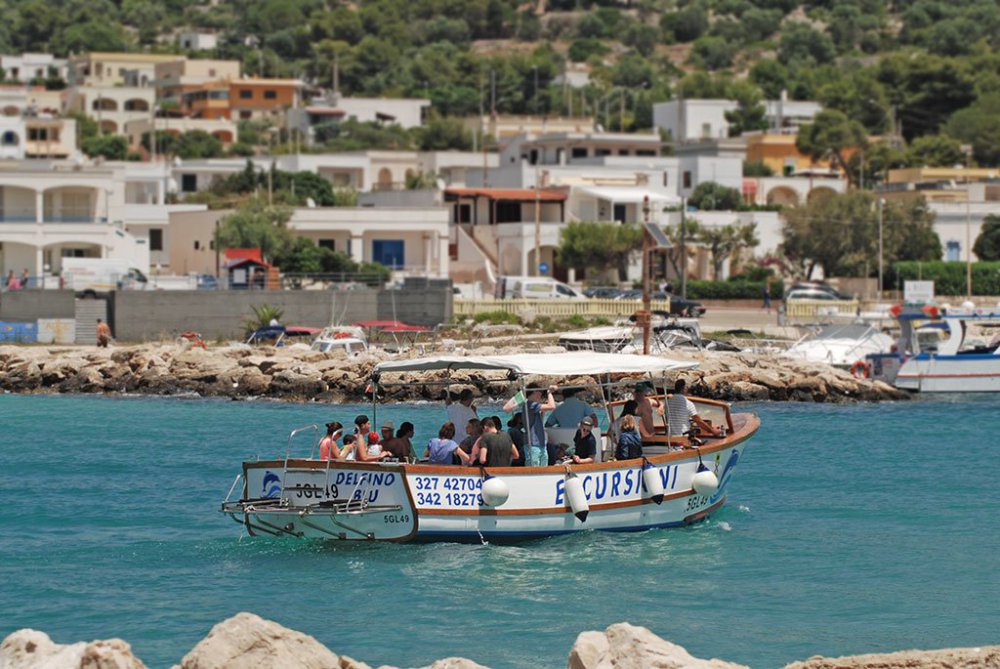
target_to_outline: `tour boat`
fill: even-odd
[[[894,312],[900,325],[900,335],[895,351],[885,354],[868,355],[864,362],[857,363],[866,375],[893,384],[899,389],[917,392],[1000,392],[1000,335],[994,336],[989,342],[977,341],[970,336],[970,325],[1000,324],[1000,313],[990,313],[972,309],[957,312],[930,306],[918,308],[896,308]]]
[[[312,438],[309,457],[292,457],[292,443],[296,433],[318,431],[315,425],[292,431],[283,458],[245,461],[220,509],[255,535],[366,541],[512,541],[591,530],[632,531],[681,526],[701,521],[724,505],[735,470],[749,440],[760,426],[754,414],[731,412],[728,403],[692,397],[700,416],[719,429],[721,437],[668,437],[662,415],[657,415],[657,434],[643,441],[644,458],[612,460],[613,448],[607,438],[600,435],[594,463],[531,467],[448,466],[400,462],[365,463],[316,459],[316,439]],[[648,379],[665,387],[668,375],[697,365],[659,357],[595,352],[572,352],[557,354],[523,354],[483,357],[441,356],[382,362],[375,368],[372,379],[373,395],[397,382],[424,385],[446,382],[451,371],[472,371],[481,379],[524,391],[528,377],[546,380],[591,377],[605,398],[612,387]],[[549,430],[549,441],[571,443],[574,429]],[[603,401],[610,422],[624,402]],[[230,500],[238,485],[242,490],[241,500]],[[377,398],[371,421],[376,426]]]

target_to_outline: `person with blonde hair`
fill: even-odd
[[[635,417],[631,415],[626,415],[622,417],[620,428],[621,430],[616,447],[615,456],[617,460],[627,460],[642,457],[642,438],[637,427],[637,422]]]

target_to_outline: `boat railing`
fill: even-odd
[[[699,409],[698,413],[701,417],[715,426],[723,425],[728,433],[733,433],[734,429],[729,402],[691,396],[686,396]],[[665,435],[667,428],[666,412],[653,411],[654,427],[658,432],[662,430]],[[625,404],[626,400],[616,400],[607,404],[610,414],[609,419],[612,423],[620,414],[620,408]],[[649,398],[658,400],[666,404],[666,394],[650,395]]]

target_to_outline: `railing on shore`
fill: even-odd
[[[796,322],[813,321],[824,318],[840,318],[857,316],[860,312],[860,302],[856,300],[793,300],[784,302],[785,316],[788,322]]]
[[[456,298],[453,304],[454,316],[474,316],[478,314],[498,311],[515,315],[524,310],[532,310],[536,316],[551,317],[569,317],[575,315],[594,318],[601,317],[610,319],[629,316],[636,313],[642,306],[641,301],[631,300],[589,299],[582,300],[568,299],[487,299],[483,300]],[[651,301],[651,309],[656,310],[669,311],[670,305],[667,300]]]

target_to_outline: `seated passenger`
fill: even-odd
[[[596,440],[592,432],[593,428],[593,423],[590,417],[586,417],[580,422],[579,427],[574,436],[574,452],[572,456],[572,460],[574,464],[580,464],[593,463],[596,452]]]
[[[646,437],[654,436],[655,432],[654,414],[654,410],[658,409],[662,412],[662,405],[660,401],[649,396],[654,393],[654,389],[651,383],[647,382],[640,382],[635,386],[634,393],[634,398],[637,403],[637,408],[636,415],[639,419],[638,423],[641,436]]]
[[[355,420],[355,431],[357,439],[355,450],[355,456],[358,462],[377,462],[391,456],[389,452],[383,450],[379,443],[379,438],[378,434],[370,431],[370,419],[365,415],[358,415]]]
[[[466,436],[459,444],[462,449],[467,453],[471,453],[475,445],[478,441],[483,432],[481,420],[476,417],[467,421],[466,428]]]
[[[414,435],[414,427],[413,423],[407,421],[402,423],[400,427],[397,431],[395,437],[382,440],[382,448],[390,452],[392,456],[402,462],[406,462],[415,461],[416,457],[413,450],[411,439]]]
[[[325,436],[321,440],[319,444],[319,458],[323,460],[337,460],[340,456],[340,450],[337,444],[337,440],[341,437],[344,428],[340,422],[334,421],[326,424],[327,432]]]
[[[617,444],[621,431],[621,423],[624,416],[628,415],[635,416],[636,414],[638,404],[633,398],[624,403],[622,413],[613,422],[609,428],[609,433],[612,443]]]
[[[677,379],[675,383],[674,394],[667,397],[668,425],[668,436],[687,436],[691,431],[692,421],[708,434],[718,437],[720,433],[698,415],[694,403],[685,397],[686,382],[682,379]]]
[[[483,434],[479,441],[478,458],[471,461],[487,467],[509,467],[519,454],[509,435],[501,430],[502,424],[498,416],[492,416],[482,420]]]
[[[449,421],[442,426],[438,437],[429,439],[425,456],[430,464],[447,465],[455,464],[453,459],[458,458],[461,464],[468,463],[469,455],[459,447],[459,444],[454,441],[455,431],[455,425]]]
[[[352,434],[348,434],[343,437],[343,443],[344,445],[339,454],[338,459],[344,461],[356,461],[356,454],[357,440],[356,436]]]
[[[637,428],[637,422],[635,416],[625,415],[621,422],[621,432],[616,446],[615,455],[616,459],[621,460],[627,460],[642,457],[642,439]]]
[[[394,438],[394,426],[393,421],[389,420],[385,420],[381,427],[381,442],[384,444],[386,441]]]

